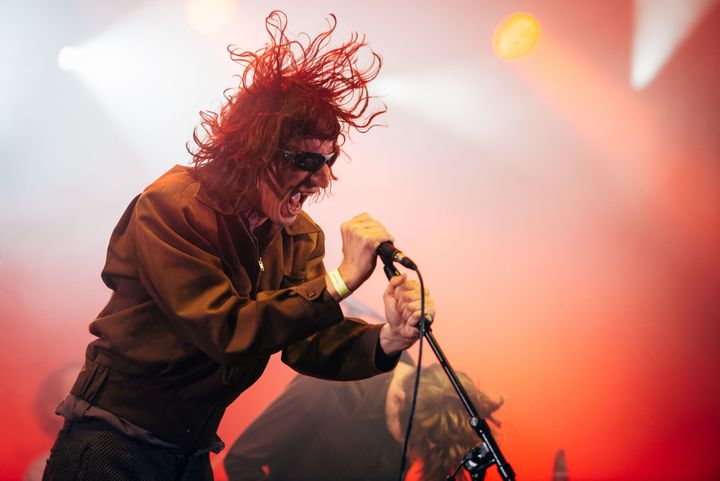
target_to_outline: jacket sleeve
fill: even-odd
[[[324,407],[328,397],[329,383],[315,380],[298,375],[288,386],[285,391],[268,406],[245,430],[232,445],[224,461],[224,465],[229,481],[251,481],[272,479],[273,468],[283,467],[285,463],[302,458],[302,447],[306,441],[307,432],[319,417],[324,415]],[[270,476],[266,474],[265,469],[269,472]]]
[[[283,349],[282,361],[299,373],[325,379],[349,381],[362,379],[392,370],[397,364],[401,354],[387,356],[379,345],[379,335],[382,324],[372,325],[358,319],[346,318],[343,321],[318,333],[303,339]]]
[[[175,332],[193,344],[218,363],[232,365],[241,363],[247,358],[274,353],[289,345],[339,322],[343,319],[338,303],[324,295],[326,279],[320,275],[303,284],[285,289],[261,292],[253,299],[238,293],[223,269],[217,250],[212,241],[216,215],[211,209],[182,194],[160,188],[150,188],[143,193],[138,200],[130,223],[135,240],[139,278],[154,302],[169,320]],[[321,264],[324,250],[321,240],[308,258],[308,265]]]

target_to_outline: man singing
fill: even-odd
[[[336,20],[320,36],[290,40],[286,34],[286,18],[282,12],[271,12],[266,22],[271,42],[257,52],[231,51],[231,58],[242,67],[241,82],[218,113],[203,112],[201,126],[194,134],[193,167],[174,167],[132,201],[112,233],[102,279],[113,292],[110,301],[89,327],[97,339],[88,345],[85,363],[68,397],[57,408],[66,421],[52,449],[43,480],[51,481],[82,479],[123,480],[213,480],[208,453],[223,448],[215,433],[227,406],[260,377],[271,354],[281,351],[283,361],[300,373],[334,380],[354,380],[393,370],[401,352],[417,340],[421,292],[416,282],[394,277],[383,295],[387,323],[375,326],[343,316],[338,303],[367,280],[375,268],[377,245],[393,238],[382,225],[365,213],[342,224],[343,259],[338,268],[327,273],[323,264],[324,234],[302,209],[305,200],[323,194],[333,180],[332,167],[349,130],[367,131],[380,111],[370,112],[367,84],[377,76],[381,63],[376,53],[369,68],[357,67],[357,54],[367,46],[357,35],[336,49],[327,48]],[[434,314],[432,298],[426,297],[426,312]]]

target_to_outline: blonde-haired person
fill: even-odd
[[[420,386],[413,423],[412,434],[408,448],[410,458],[421,462],[421,481],[444,480],[455,468],[469,450],[481,443],[475,431],[469,427],[469,416],[443,369],[438,363],[422,369]],[[503,403],[502,399],[494,400],[478,389],[475,383],[463,372],[456,372],[458,377],[479,414],[496,427],[500,427],[500,422],[492,415]],[[411,404],[412,391],[415,379],[414,375],[402,378],[398,392],[401,393],[396,401],[398,412],[399,430],[394,434],[399,441],[404,434]]]
[[[412,396],[415,369],[409,356],[404,355],[394,371],[365,380],[342,383],[297,376],[281,395],[268,406],[238,438],[230,449],[224,463],[229,481],[337,481],[397,481],[399,474],[405,425]],[[410,462],[419,462],[421,481],[445,480],[469,449],[479,444],[479,440],[468,424],[468,415],[439,364],[423,367],[409,454]],[[493,414],[503,403],[489,398],[464,374],[460,372],[459,377],[480,415],[498,426]]]

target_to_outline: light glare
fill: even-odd
[[[196,31],[205,34],[212,34],[221,31],[232,19],[235,12],[235,3],[231,0],[186,0],[184,10],[186,21],[191,28]]]
[[[503,21],[494,33],[493,42],[496,54],[501,58],[508,60],[522,57],[528,54],[536,45],[540,35],[540,25],[536,18],[531,14],[523,12],[517,12],[512,15]]]
[[[681,42],[685,39],[695,26],[716,0],[635,0],[635,22],[631,82],[634,90],[641,90],[649,84],[666,63]]]
[[[58,55],[58,65],[61,70],[67,71],[71,71],[77,68],[80,62],[80,51],[76,48],[68,46],[64,46],[60,51]]]

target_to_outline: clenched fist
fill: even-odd
[[[395,240],[382,224],[366,213],[362,213],[341,225],[343,260],[338,269],[345,283],[350,291],[354,291],[368,279],[375,268],[377,260],[377,248],[381,242]]]
[[[385,307],[385,314],[387,322],[383,327],[380,333],[380,344],[387,355],[392,355],[411,346],[419,337],[419,330],[418,326],[421,312],[421,292],[419,283],[414,280],[410,280],[404,275],[392,277],[383,296]],[[434,317],[435,313],[435,306],[428,289],[425,289],[425,314]]]

